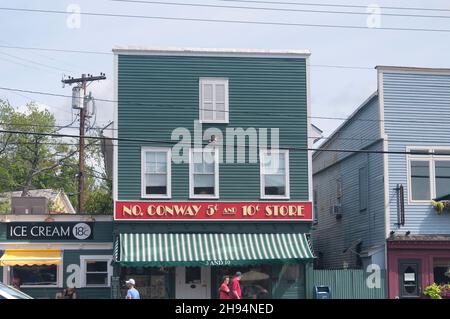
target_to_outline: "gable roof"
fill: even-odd
[[[317,156],[321,151],[322,150],[319,150],[324,148],[333,141],[335,136],[342,130],[347,126],[354,117],[368,106],[373,99],[378,97],[378,91],[376,91],[370,95],[344,122],[339,125],[337,129],[335,129],[333,133],[328,137],[327,138],[323,144],[318,148],[321,148],[313,153],[313,157]]]

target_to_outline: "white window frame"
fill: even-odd
[[[141,198],[162,199],[170,199],[172,195],[171,194],[171,149],[164,147],[151,147],[145,146],[141,148]],[[167,152],[167,161],[166,165],[167,169],[167,191],[165,195],[157,194],[146,194],[146,175],[145,171],[146,165],[146,152]]]
[[[203,77],[199,79],[199,123],[229,123],[229,79],[227,78]],[[203,92],[203,88],[205,84],[211,84],[214,88],[216,84],[221,84],[225,86],[224,112],[225,116],[223,120],[219,120],[215,119],[216,115],[216,109],[215,104],[216,102],[214,92],[213,95],[213,120],[205,120],[203,116],[204,107]]]
[[[271,150],[265,149],[260,151],[260,199],[290,199],[290,183],[289,154],[289,150]],[[286,195],[266,195],[265,192],[264,171],[264,167],[262,158],[269,153],[276,154],[284,154],[285,162],[285,185]]]
[[[111,278],[113,274],[113,268],[111,265],[112,260],[112,256],[110,255],[80,255],[81,280],[80,284],[82,288],[97,288],[106,287],[106,288],[111,286]],[[87,285],[86,281],[87,269],[87,261],[92,261],[107,262],[107,277],[108,275],[107,281],[108,279],[107,285]]]
[[[435,164],[436,161],[450,161],[450,155],[435,155],[435,152],[442,150],[450,151],[450,146],[411,146],[406,148],[406,151],[409,152],[416,150],[428,151],[430,153],[427,155],[407,155],[407,172],[408,194],[408,204],[415,205],[429,205],[432,199],[436,198],[436,187]],[[429,163],[430,187],[430,199],[424,200],[412,200],[412,190],[411,167],[411,161],[423,161]]]
[[[194,194],[194,169],[193,152],[204,152],[205,149],[194,148],[190,148],[189,153],[189,197],[193,199],[219,199],[219,150],[216,148],[214,148],[214,193],[213,195],[201,194]]]
[[[63,286],[63,264],[61,261],[61,264],[56,265],[57,267],[57,281],[56,285],[21,285],[21,288],[62,288]],[[3,269],[3,283],[7,285],[11,285],[10,279],[11,267],[12,266],[4,266]]]

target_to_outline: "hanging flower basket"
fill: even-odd
[[[432,200],[431,204],[435,209],[439,215],[443,214],[445,212],[450,213],[450,200],[442,200],[438,201]]]
[[[448,284],[446,285],[441,285],[440,288],[441,292],[440,294],[443,299],[450,299],[450,285]]]

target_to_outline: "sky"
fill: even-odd
[[[108,52],[115,46],[232,48],[295,49],[307,49],[311,51],[310,63],[311,107],[313,117],[346,118],[371,94],[377,90],[376,65],[386,65],[450,68],[450,32],[396,31],[368,27],[368,20],[381,28],[450,29],[450,18],[402,17],[385,15],[393,13],[450,16],[450,0],[390,0],[386,1],[326,0],[271,0],[279,2],[327,4],[346,4],[381,7],[381,16],[373,18],[364,8],[347,8],[289,5],[222,0],[160,0],[167,3],[199,4],[332,11],[352,11],[366,14],[343,14],[258,10],[128,2],[105,0],[0,0],[0,45]],[[108,54],[87,54],[0,48],[0,87],[4,87],[71,95],[70,87],[62,87],[61,80],[64,75],[78,77],[83,73],[96,75],[101,72],[105,72],[108,80],[93,84],[88,88],[96,98],[113,99],[112,71],[113,67],[113,56]],[[122,18],[81,15],[78,20],[67,14],[42,13],[5,10],[5,8],[20,8],[63,11],[79,8],[83,12],[109,13],[131,15],[229,20],[239,20],[329,25],[350,25],[360,27],[356,29],[225,23],[153,19]],[[0,99],[8,99],[12,105],[22,109],[27,102],[33,101],[55,113],[58,125],[70,124],[74,118],[69,98],[39,95],[0,90]],[[113,120],[113,103],[97,101],[97,126],[104,126]],[[329,136],[342,121],[312,118],[312,122],[324,131],[324,136]],[[387,10],[386,6],[399,7],[438,8],[442,11]],[[344,66],[352,68],[337,68],[331,66]]]

